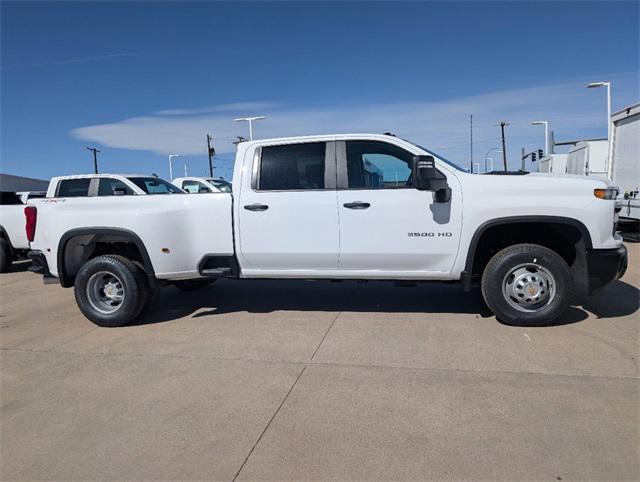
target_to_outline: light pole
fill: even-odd
[[[607,166],[608,178],[611,179],[612,170],[611,155],[612,146],[611,131],[611,82],[592,82],[587,85],[587,88],[592,88],[605,87],[606,85],[607,91],[607,133],[608,145]]]
[[[254,117],[250,117],[240,118],[234,119],[234,121],[239,122],[248,122],[249,124],[249,130],[250,140],[253,140],[252,122],[254,121],[266,119],[266,116],[256,116]]]
[[[173,158],[180,157],[180,155],[176,154],[173,154],[169,155],[169,167],[170,181],[174,180],[173,179],[172,170],[172,164]]]
[[[490,158],[491,161],[491,170],[493,170],[493,158],[491,158],[488,157],[491,152],[496,151],[499,153],[503,152],[502,151],[501,149],[497,147],[492,147],[494,148],[489,149],[485,155],[484,157],[485,165],[485,173],[488,172],[487,169],[487,162]]]
[[[544,125],[545,127],[545,142],[544,147],[545,145],[544,151],[545,155],[550,153],[549,148],[549,132],[548,121],[533,121],[532,120],[531,125]]]

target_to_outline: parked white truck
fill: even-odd
[[[627,255],[621,237],[614,232],[614,199],[618,191],[603,181],[579,177],[532,174],[478,176],[469,174],[424,148],[390,135],[356,134],[262,140],[239,143],[233,177],[233,193],[163,196],[123,196],[45,199],[28,208],[26,225],[35,269],[49,278],[56,277],[64,288],[74,286],[77,304],[85,316],[100,326],[121,326],[133,320],[144,310],[154,290],[166,282],[193,288],[219,278],[272,278],[428,281],[460,281],[466,290],[478,282],[488,306],[503,322],[530,325],[548,324],[564,312],[576,294],[582,296],[620,277],[626,269]]]
[[[8,272],[14,260],[26,255],[29,249],[29,242],[25,233],[24,201],[28,199],[28,193],[19,194],[12,192],[0,192],[0,273]]]

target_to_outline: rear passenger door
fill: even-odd
[[[244,176],[238,200],[239,236],[238,244],[245,274],[258,277],[275,275],[296,277],[313,276],[321,277],[329,271],[337,268],[339,249],[339,236],[336,187],[335,142],[306,142],[257,147],[252,154],[252,172]]]

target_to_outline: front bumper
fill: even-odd
[[[614,249],[600,249],[587,251],[586,255],[588,278],[588,291],[590,293],[622,277],[626,271],[628,262],[627,250],[624,245]]]

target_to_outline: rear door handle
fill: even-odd
[[[244,209],[251,211],[263,211],[268,210],[269,206],[264,204],[254,203],[255,204],[246,205],[245,204]]]
[[[355,201],[357,202],[344,203],[343,205],[345,208],[358,210],[367,209],[371,206],[371,204],[366,202],[365,202]]]

